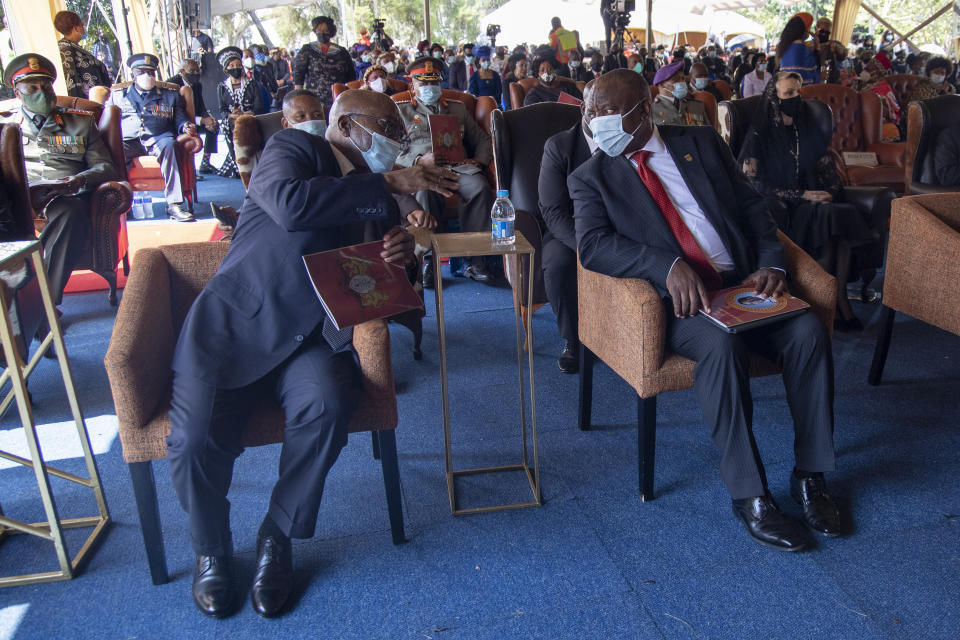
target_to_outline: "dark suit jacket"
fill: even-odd
[[[941,131],[936,141],[934,155],[934,167],[937,180],[941,186],[960,186],[960,125],[956,125]]]
[[[253,174],[228,254],[215,275],[196,299],[185,320],[174,355],[173,370],[223,388],[237,388],[254,382],[284,361],[323,320],[326,314],[305,271],[302,255],[332,249],[362,241],[362,222],[384,222],[397,218],[397,209],[381,174],[359,173],[343,177],[330,146],[324,139],[290,127],[271,136]]]
[[[623,156],[613,157],[598,151],[567,179],[575,210],[575,225],[581,263],[588,269],[611,276],[648,279],[663,296],[667,297],[666,278],[675,260],[683,254],[663,215],[628,159]],[[756,192],[738,167],[729,149],[717,133],[709,127],[660,126],[659,131],[666,147],[673,157],[699,205],[718,232],[734,262],[737,275],[743,279],[760,267],[785,268],[783,247],[776,235],[777,228],[760,194]]]
[[[574,220],[574,205],[567,187],[567,177],[590,158],[590,152],[579,121],[575,126],[552,136],[545,144],[539,177],[538,189],[541,214],[549,231],[565,245],[576,252],[577,248]]]
[[[463,92],[468,92],[467,66],[464,60],[458,59],[449,66],[449,89],[456,90]]]
[[[204,102],[202,86],[198,82],[197,85],[192,85],[194,104],[194,112],[197,117],[204,117],[211,115],[208,110]],[[182,74],[177,74],[166,80],[166,82],[177,85],[182,87],[186,84]]]

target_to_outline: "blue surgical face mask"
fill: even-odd
[[[717,52],[715,51],[710,51],[708,54],[710,58],[716,58],[717,56]]]
[[[483,70],[489,69],[490,65],[490,61],[482,61],[480,64],[481,69],[485,69]]]
[[[946,78],[946,74],[930,74],[930,80],[935,84],[940,84],[944,82]]]
[[[325,120],[309,120],[291,124],[291,128],[298,129],[319,137],[323,138],[325,135],[327,124]]]
[[[366,54],[362,54],[364,55],[361,55],[361,60],[363,63],[367,63],[370,62],[370,55]]]
[[[472,64],[473,60],[473,56],[471,55],[466,55],[465,54],[464,59],[467,64]]]
[[[421,85],[417,90],[418,98],[425,104],[431,106],[438,102],[442,95],[442,89],[437,85]]]
[[[580,67],[581,65],[581,61],[579,60],[570,60],[569,63],[570,68],[575,69]]]
[[[634,65],[633,69],[636,73],[641,74],[643,73],[643,64],[639,62]]]
[[[620,156],[633,140],[633,132],[629,133],[625,132],[622,124],[623,118],[637,108],[639,102],[626,113],[600,116],[594,117],[589,124],[593,139],[599,149],[611,157]]]
[[[355,124],[372,136],[368,150],[361,150],[351,137],[350,140],[362,155],[367,166],[373,173],[385,173],[393,170],[397,159],[401,154],[403,147],[399,142],[394,141],[379,133],[371,131],[354,120]]]
[[[687,85],[684,83],[678,82],[674,84],[673,91],[673,96],[677,99],[682,99],[686,97],[687,93]]]
[[[704,78],[700,77],[694,79],[694,84],[697,90],[703,91],[708,87],[709,83],[709,78]]]
[[[432,54],[432,57],[436,59],[438,59],[442,58],[442,52],[438,51],[434,51]]]

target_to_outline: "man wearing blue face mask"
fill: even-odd
[[[409,148],[397,159],[400,166],[426,165],[435,167],[429,117],[438,114],[455,116],[459,122],[467,158],[464,164],[486,167],[492,159],[492,147],[490,139],[461,102],[444,98],[439,84],[441,78],[436,61],[428,57],[421,57],[411,63],[409,73],[412,79],[413,97],[407,102],[400,103],[399,108],[410,139]],[[464,232],[489,231],[493,192],[483,170],[475,173],[461,175],[458,189],[460,229]],[[444,200],[434,192],[420,191],[415,195],[423,208],[435,218],[440,219],[444,206]],[[471,258],[464,275],[479,282],[492,283],[493,277],[482,257]],[[423,280],[425,287],[433,286],[433,277],[428,261]]]
[[[694,91],[704,91],[710,93],[715,99],[718,105],[723,99],[722,95],[714,85],[708,74],[706,66],[701,63],[696,63],[692,65],[690,72],[690,88]]]
[[[694,362],[695,392],[715,444],[721,453],[720,473],[732,499],[733,512],[754,540],[777,549],[796,552],[813,544],[806,527],[828,537],[844,533],[843,520],[826,487],[824,472],[835,470],[833,438],[833,369],[829,334],[813,313],[797,315],[738,334],[725,333],[697,313],[709,308],[711,291],[740,284],[752,287],[758,297],[776,299],[787,290],[784,249],[764,200],[742,173],[725,143],[711,127],[654,126],[649,89],[642,77],[630,71],[614,71],[594,80],[583,115],[600,150],[571,174],[567,182],[574,205],[577,244],[582,267],[613,277],[646,279],[662,298],[666,328],[663,347]],[[753,351],[780,364],[794,428],[795,467],[789,480],[790,492],[801,505],[804,523],[782,512],[770,494],[752,431],[753,409],[749,383],[749,354]]]
[[[443,168],[421,166],[393,171],[394,161],[406,143],[403,122],[392,99],[376,92],[353,90],[340,95],[331,109],[329,127],[322,126],[323,102],[310,92],[288,93],[284,114],[287,127],[269,137],[252,177],[229,250],[217,272],[190,307],[175,349],[168,450],[172,480],[189,521],[191,545],[196,556],[192,592],[196,606],[209,617],[224,617],[233,611],[237,593],[231,569],[232,540],[227,497],[234,461],[241,452],[241,431],[253,409],[264,396],[276,399],[287,417],[277,479],[257,540],[257,566],[249,596],[254,610],[263,617],[281,614],[293,586],[292,538],[312,538],[327,474],[347,440],[347,428],[357,401],[359,370],[351,344],[352,330],[338,330],[326,314],[302,263],[301,255],[350,245],[374,237],[383,241],[382,257],[389,263],[413,266],[413,238],[400,228],[400,214],[393,196],[430,188],[448,196],[456,187],[456,175]]]
[[[464,92],[468,91],[470,78],[479,67],[476,63],[473,53],[474,43],[467,43],[462,46],[463,57],[454,61],[449,63],[450,70],[448,83],[450,89]]]
[[[704,104],[688,95],[688,87],[683,77],[683,61],[677,61],[659,68],[655,75],[653,81],[659,92],[653,101],[653,115],[655,124],[684,125],[708,125]]]

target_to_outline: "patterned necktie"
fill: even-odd
[[[352,342],[352,328],[347,328],[339,331],[334,324],[328,317],[324,317],[321,330],[321,334],[331,348],[334,353],[338,352]]]
[[[722,288],[722,279],[705,254],[675,208],[659,178],[646,164],[651,152],[647,150],[635,152],[631,157],[638,165],[637,172],[671,229],[684,255],[685,259],[700,277],[708,291],[712,291]]]

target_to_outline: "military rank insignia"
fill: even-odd
[[[39,146],[50,153],[67,154],[74,154],[79,155],[85,153],[85,142],[83,136],[53,135],[55,136],[47,136],[37,141]]]

